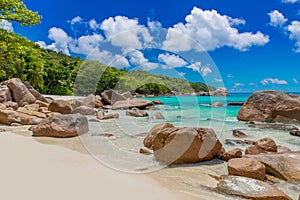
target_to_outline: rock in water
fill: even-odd
[[[3,103],[8,101],[12,101],[12,98],[11,93],[9,89],[6,85],[0,85],[0,103]]]
[[[11,93],[14,101],[20,106],[25,106],[25,105],[34,103],[36,100],[36,99],[27,88],[21,81],[21,80],[17,78],[14,78],[4,82],[10,90]]]
[[[241,149],[240,148],[237,148],[230,150],[222,154],[222,155],[221,159],[227,161],[234,158],[240,158],[242,155],[243,154]]]
[[[265,151],[266,152],[277,152],[277,146],[274,140],[270,138],[265,138],[261,139],[255,142],[255,146],[260,150],[263,152]]]
[[[45,97],[38,92],[31,86],[29,82],[25,81],[24,84],[29,91],[36,99],[37,100],[47,103],[47,101]]]
[[[87,118],[83,116],[78,114],[70,115],[65,115],[57,114],[43,120],[37,125],[32,128],[33,136],[41,136],[50,137],[63,138],[74,137],[85,133],[89,131]]]
[[[70,103],[66,101],[62,100],[55,100],[51,102],[48,108],[49,111],[56,112],[63,114],[71,114],[72,112],[72,107]]]
[[[273,175],[278,178],[290,181],[293,181],[300,182],[300,153],[298,152],[286,152],[282,153],[273,153],[254,155],[247,155],[246,157],[252,158],[258,160],[263,163],[266,167],[267,171],[267,173]]]
[[[237,176],[222,176],[220,181],[215,189],[217,191],[222,192],[229,195],[233,195],[241,197],[248,199],[259,200],[293,200],[285,194],[274,186],[262,181],[250,178]]]
[[[145,111],[140,110],[136,108],[132,108],[131,110],[126,111],[126,115],[128,116],[139,117],[145,117],[149,116],[147,112]]]
[[[249,121],[270,122],[300,122],[300,97],[292,95],[290,95],[280,91],[260,91],[252,94],[246,101],[242,107],[239,111],[237,118],[243,121]]]
[[[172,124],[164,123],[165,124],[160,124],[153,127],[144,141],[145,146],[154,150],[154,155],[156,160],[163,163],[170,164],[193,163],[210,160],[221,155],[222,149],[222,145],[218,139],[216,135],[212,129],[202,128],[175,128]]]
[[[262,163],[257,160],[249,158],[235,158],[228,161],[228,171],[229,175],[234,175],[247,177],[256,179],[260,180],[264,180],[265,178],[266,172],[266,168]]]
[[[225,105],[220,102],[216,102],[212,104],[209,106],[214,107],[223,107]]]
[[[135,107],[136,108],[143,110],[148,106],[154,105],[152,101],[144,100],[129,100],[129,99],[127,100],[118,101],[112,105],[112,109],[116,110],[121,109],[131,109]]]
[[[150,119],[153,120],[163,120],[166,118],[159,112],[157,112],[153,114]]]

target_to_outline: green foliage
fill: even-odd
[[[40,23],[41,18],[38,12],[34,12],[28,9],[27,8],[23,1],[17,0],[0,0],[0,21],[3,20],[19,22],[21,26],[28,25],[34,25]]]
[[[40,92],[46,94],[71,95],[85,95],[109,89],[114,89],[120,92],[129,91],[134,91],[145,94],[164,94],[172,91],[181,92],[208,91],[208,87],[204,84],[200,83],[191,83],[185,80],[176,78],[172,78],[160,75],[154,75],[141,70],[133,71],[119,70],[113,67],[107,66],[95,61],[86,61],[49,50],[42,49],[36,44],[24,38],[20,37],[13,33],[10,33],[3,29],[0,29],[0,81],[4,81],[8,79],[16,77],[29,82]]]

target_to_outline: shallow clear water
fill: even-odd
[[[225,142],[226,139],[237,139],[232,134],[232,129],[239,129],[247,135],[246,139],[254,141],[265,137],[271,137],[278,145],[282,145],[288,147],[293,150],[300,150],[300,137],[291,136],[287,130],[259,129],[250,127],[244,122],[240,122],[235,118],[241,106],[226,106],[228,102],[244,102],[250,94],[233,94],[227,98],[223,97],[186,96],[172,97],[163,97],[147,98],[150,100],[159,99],[165,104],[156,106],[160,110],[153,110],[147,111],[150,116],[157,112],[161,112],[166,120],[151,120],[148,118],[141,118],[129,117],[125,115],[125,111],[110,111],[120,113],[120,118],[115,120],[109,120],[100,122],[90,122],[90,132],[81,136],[83,143],[93,156],[106,166],[116,170],[128,173],[148,173],[165,167],[156,162],[152,155],[146,156],[139,153],[139,149],[143,146],[143,140],[146,135],[138,135],[147,132],[155,125],[165,122],[171,123],[175,126],[182,127],[205,127],[213,128],[226,150],[237,148],[245,149],[246,145],[239,144],[231,145]],[[192,185],[200,185],[200,180],[192,179],[191,176],[198,170],[208,174],[220,175],[226,173],[226,163],[221,163],[215,164],[215,167],[208,167],[212,170],[207,170],[206,164],[194,165],[188,168],[182,167],[172,169],[168,168],[161,171],[161,177],[175,181],[184,182],[191,179],[190,187],[186,187],[185,192],[191,192],[195,193],[198,189]],[[294,197],[297,197],[297,192],[292,189],[293,187],[288,184],[281,184],[281,188],[288,194]],[[225,105],[222,107],[211,107],[207,105],[215,102],[220,102]],[[115,135],[112,137],[103,137],[98,134],[109,133]],[[182,174],[177,177],[176,174]],[[299,127],[296,123],[294,126]]]

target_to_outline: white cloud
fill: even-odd
[[[167,54],[159,54],[158,59],[159,61],[164,63],[165,65],[166,63],[166,68],[170,69],[173,68],[182,67],[188,64],[188,63],[178,56],[173,54],[165,53]]]
[[[155,63],[154,63],[148,62],[150,63],[146,63],[139,66],[139,68],[144,70],[147,71],[153,70],[158,68],[159,66],[159,64]]]
[[[185,20],[186,22],[185,24],[179,23],[173,26],[173,28],[169,28],[166,39],[163,43],[163,47],[168,50],[177,52],[180,51],[187,51],[193,49],[200,51],[204,50],[196,44],[198,43],[206,50],[213,50],[220,47],[227,46],[235,48],[242,51],[248,50],[251,46],[256,45],[262,46],[269,42],[269,36],[265,35],[260,32],[254,33],[249,32],[239,33],[238,29],[232,27],[232,25],[241,24],[245,22],[240,19],[234,19],[225,15],[220,15],[217,11],[213,10],[203,10],[199,8],[194,7],[190,15],[186,16]]]
[[[178,72],[178,75],[183,77],[184,76],[187,74],[183,72]]]
[[[135,50],[128,53],[130,63],[137,66],[145,64],[149,62],[149,60],[145,58],[143,53],[141,51]]]
[[[223,80],[218,78],[214,78],[214,81],[217,82],[223,82]]]
[[[229,74],[228,73],[227,78],[233,78],[235,77],[231,74]]]
[[[275,79],[271,78],[265,78],[267,79],[263,79],[261,82],[262,85],[275,84],[281,85],[288,84],[288,82],[284,80],[280,80],[276,78]]]
[[[300,82],[296,79],[294,77],[293,82],[296,84],[300,84]]]
[[[111,17],[103,21],[101,25],[101,29],[103,30],[105,35],[107,39],[111,41],[112,45],[124,48],[135,49],[139,49],[143,47],[143,44],[151,42],[153,39],[145,26],[139,24],[137,19],[130,19],[124,16],[117,16],[113,18]]]
[[[69,37],[65,31],[61,29],[56,27],[52,27],[48,32],[48,38],[54,41],[52,44],[48,45],[45,42],[41,41],[35,42],[40,45],[40,47],[47,49],[50,49],[59,52],[61,52],[67,55],[70,55],[69,48],[69,43],[70,43],[74,40],[70,37]]]
[[[298,21],[293,21],[287,28],[290,33],[289,38],[293,40],[296,40],[295,46],[298,48],[294,50],[297,52],[300,52],[300,22]]]
[[[252,82],[247,85],[252,86],[258,87],[257,86],[257,84]]]
[[[246,23],[246,21],[242,19],[228,17],[227,15],[227,18],[231,26],[238,25],[245,25]]]
[[[72,20],[69,21],[70,24],[74,25],[74,24],[82,22],[83,19],[79,16],[74,17]]]
[[[70,46],[70,50],[74,53],[83,54],[83,55],[87,55],[92,52],[95,48],[98,48],[101,41],[103,41],[103,39],[102,35],[96,34],[95,33],[92,35],[82,36],[77,40],[71,44],[68,46]]]
[[[200,68],[202,64],[200,63],[202,62],[197,62],[193,64],[192,64],[186,67],[192,69],[194,71],[201,73],[201,69]]]
[[[10,32],[14,32],[14,30],[11,22],[9,22],[6,20],[1,20],[0,23],[0,28],[4,29]]]
[[[95,49],[94,51],[89,54],[86,58],[91,60],[95,60],[107,65],[112,66],[119,68],[129,67],[129,63],[128,61],[124,56],[120,55],[114,55],[110,52],[106,51],[100,51],[99,49]]]
[[[89,21],[89,26],[92,30],[96,30],[100,27],[99,26],[95,19],[93,19]]]
[[[234,88],[240,87],[244,87],[245,85],[241,83],[235,83],[234,86]]]
[[[207,66],[205,66],[201,68],[202,77],[203,76],[205,77],[212,72],[212,70]]]
[[[282,27],[285,22],[287,22],[288,19],[284,17],[284,15],[277,10],[274,10],[269,13],[268,14],[270,18],[270,25],[277,27]]]
[[[300,2],[300,0],[282,0],[283,3],[293,3]]]

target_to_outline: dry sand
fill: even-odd
[[[138,199],[147,200],[166,200],[170,199],[174,200],[187,199],[192,199],[188,196],[165,188],[148,176],[144,175],[136,175],[121,173],[105,167],[95,160],[90,155],[80,151],[81,146],[74,150],[55,145],[48,145],[44,143],[53,144],[58,139],[34,138],[27,134],[26,127],[18,128],[5,127],[15,132],[0,132],[0,154],[1,160],[0,183],[1,192],[0,199],[18,200],[23,199],[37,200],[44,199],[58,200],[62,199],[66,200],[89,199],[108,199],[112,200],[119,199],[127,199],[134,200]],[[79,139],[69,139],[67,143],[70,147],[78,145]]]

